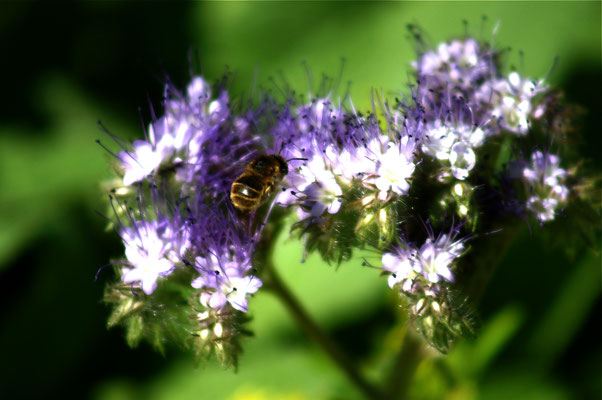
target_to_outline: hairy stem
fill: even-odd
[[[408,398],[408,391],[411,381],[418,366],[423,356],[422,340],[409,326],[404,335],[403,342],[388,380],[388,384],[386,394],[386,399],[404,399]]]
[[[322,348],[330,357],[335,363],[339,367],[343,370],[353,384],[369,399],[382,399],[383,396],[379,389],[366,380],[362,373],[359,371],[353,362],[341,348],[328,336],[323,331],[313,320],[289,290],[270,263],[265,267],[266,276],[265,288],[271,290],[283,303],[291,313],[293,317],[306,334]]]

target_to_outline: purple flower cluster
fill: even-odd
[[[244,116],[235,116],[231,114],[228,93],[223,89],[218,89],[217,98],[213,99],[211,87],[202,77],[194,77],[188,87],[186,93],[179,92],[172,84],[165,85],[165,114],[151,123],[148,128],[146,140],[138,140],[133,143],[132,150],[125,149],[117,154],[123,171],[123,186],[128,187],[144,181],[154,181],[163,172],[175,171],[174,176],[177,184],[184,187],[184,191],[192,191],[199,187],[209,190],[212,197],[229,190],[227,180],[234,169],[238,168],[251,158],[256,150],[258,138],[251,134],[250,126],[256,117],[250,112]]]
[[[233,308],[240,311],[246,312],[248,307],[248,295],[255,293],[262,285],[261,280],[253,273],[252,260],[258,236],[250,237],[239,229],[235,229],[236,223],[236,216],[231,212],[221,214],[200,203],[194,213],[205,220],[192,224],[191,230],[192,242],[195,249],[194,258],[190,264],[198,275],[191,283],[192,287],[201,290],[200,303],[204,306],[211,309],[223,309],[228,303]],[[262,230],[258,230],[256,235],[260,235]]]
[[[427,89],[433,93],[438,91],[450,89],[454,95],[465,95],[473,91],[476,83],[481,83],[490,77],[494,75],[495,66],[493,57],[494,53],[489,49],[483,49],[475,39],[469,38],[465,40],[456,40],[439,44],[436,50],[425,51],[412,65],[416,70],[418,78]]]
[[[259,232],[247,233],[247,240],[235,229],[221,230],[223,226],[238,226],[232,212],[223,213],[224,206],[207,208],[206,200],[227,204],[231,182],[258,153],[277,152],[290,163],[289,172],[275,201],[280,207],[294,207],[306,231],[332,223],[341,209],[353,206],[344,202],[345,194],[355,188],[361,196],[352,200],[375,212],[361,212],[363,220],[359,224],[391,218],[387,205],[408,195],[416,168],[425,159],[434,159],[439,166],[437,176],[440,181],[465,182],[477,165],[479,149],[490,139],[505,131],[525,136],[529,128],[528,119],[541,117],[545,105],[536,102],[537,95],[546,90],[542,82],[535,83],[522,78],[515,71],[503,80],[497,70],[494,50],[479,45],[473,38],[440,44],[436,51],[423,52],[414,64],[418,80],[410,101],[399,102],[396,107],[382,106],[380,115],[358,113],[352,106],[345,107],[328,96],[315,98],[307,104],[298,105],[292,101],[276,111],[274,121],[265,132],[252,132],[261,116],[248,111],[244,117],[231,113],[228,92],[219,89],[214,99],[210,84],[200,77],[194,77],[184,94],[167,84],[164,115],[150,123],[146,140],[135,141],[132,150],[125,149],[117,154],[123,173],[123,186],[133,188],[144,183],[156,184],[171,173],[168,192],[163,189],[160,196],[171,196],[177,201],[186,198],[187,207],[177,209],[168,217],[132,221],[121,229],[128,262],[133,268],[123,268],[123,282],[142,286],[144,293],[151,294],[159,281],[183,263],[188,263],[201,275],[192,282],[193,287],[207,291],[200,300],[206,307],[219,308],[228,303],[235,309],[247,311],[247,294],[254,293],[261,285],[259,278],[250,275],[253,244]],[[542,221],[553,219],[555,207],[567,198],[568,188],[549,180],[560,176],[557,157],[544,162],[534,159],[532,169],[525,169],[524,178],[533,185],[534,192],[525,205]],[[392,253],[386,253],[385,268],[402,280],[412,274],[422,274],[434,284],[437,276],[448,281],[454,280],[449,264],[461,253],[446,251],[456,256],[430,262],[421,247],[412,250],[420,255],[405,274],[393,268]],[[207,222],[220,213],[230,215],[222,223]],[[423,245],[435,254],[433,238]],[[410,263],[407,259],[396,263],[402,269]],[[444,234],[436,243],[447,238]]]
[[[138,284],[148,296],[157,288],[157,279],[166,277],[173,272],[189,245],[188,234],[183,226],[178,228],[167,217],[159,220],[143,221],[135,221],[131,227],[126,226],[121,229],[121,236],[125,246],[125,253],[128,263],[122,270],[122,281],[131,285]]]
[[[354,112],[344,112],[340,106],[336,107],[328,98],[321,98],[287,113],[274,132],[284,144],[282,154],[287,158],[304,158],[304,162],[292,168],[287,178],[287,189],[278,196],[277,202],[283,205],[297,204],[300,218],[318,222],[324,213],[335,214],[340,210],[344,191],[355,185],[361,187],[374,198],[384,201],[407,193],[415,166],[416,141],[404,125],[402,116],[398,112],[387,130],[383,130],[373,116],[366,118]]]
[[[125,149],[117,154],[123,173],[123,185],[116,193],[137,193],[137,198],[148,198],[152,201],[138,201],[136,209],[124,205],[119,207],[116,214],[128,214],[120,225],[120,234],[124,242],[126,261],[121,271],[121,281],[150,295],[156,290],[158,283],[177,269],[192,268],[201,275],[191,282],[193,288],[201,289],[200,303],[210,308],[221,309],[228,303],[237,310],[247,311],[247,294],[254,293],[262,282],[254,276],[249,276],[253,251],[253,238],[246,233],[231,212],[221,212],[219,207],[209,208],[205,203],[209,201],[214,204],[225,203],[233,177],[255,153],[257,139],[252,136],[249,128],[254,116],[251,112],[245,117],[231,116],[227,91],[219,91],[216,99],[212,99],[210,84],[198,76],[192,80],[185,94],[168,85],[166,89],[165,114],[150,124],[147,139],[135,141],[132,150]]]
[[[459,318],[447,295],[456,279],[456,264],[465,251],[466,238],[478,232],[483,211],[473,194],[476,188],[493,188],[496,184],[495,168],[504,143],[534,136],[534,123],[546,117],[549,88],[541,81],[532,81],[512,71],[506,78],[499,68],[499,52],[470,38],[440,44],[436,49],[422,52],[414,63],[416,82],[408,96],[392,105],[380,98],[370,114],[358,113],[350,100],[332,100],[332,94],[319,96],[301,104],[290,96],[281,101],[262,95],[254,108],[240,110],[230,104],[228,92],[218,85],[213,87],[200,77],[194,77],[184,93],[168,83],[165,91],[164,114],[150,123],[145,140],[138,140],[117,153],[120,184],[115,189],[115,213],[126,252],[120,271],[121,282],[154,297],[164,282],[183,278],[191,295],[198,336],[223,339],[233,315],[248,311],[248,299],[263,285],[256,267],[255,254],[274,206],[297,212],[298,222],[292,226],[303,235],[307,251],[318,250],[325,259],[340,262],[351,255],[351,248],[376,247],[390,286],[411,300],[414,314],[423,316],[424,304],[429,303],[432,321],[422,320],[423,331],[428,333],[436,320],[454,335],[451,321]],[[561,168],[558,156],[537,151],[532,154],[530,163],[524,163],[514,180],[527,187],[527,198],[518,200],[541,222],[551,221],[568,200],[567,171]],[[230,199],[232,184],[260,154],[277,154],[287,161],[288,173],[281,182],[272,182],[252,191],[270,193],[273,185],[279,185],[268,206],[250,211],[237,209]],[[426,239],[423,229],[412,229],[412,220],[424,221],[444,233],[449,215],[463,221],[450,232],[435,236],[430,228]]]
[[[414,283],[417,277],[421,276],[427,281],[435,284],[441,281],[453,282],[454,278],[451,267],[456,258],[460,257],[465,250],[463,240],[453,240],[455,235],[443,234],[437,238],[429,237],[422,246],[417,247],[410,243],[403,243],[392,252],[384,253],[382,257],[383,268],[390,273],[388,283],[391,288],[400,283],[403,290],[410,293],[414,290]]]
[[[491,176],[483,179],[484,170],[491,167],[484,158],[479,158],[489,144],[489,160],[493,149],[499,149],[506,138],[517,141],[530,134],[534,141],[533,121],[541,121],[548,109],[549,89],[542,80],[536,81],[522,77],[515,71],[505,77],[499,67],[499,53],[494,49],[469,38],[439,44],[436,49],[421,52],[413,65],[417,79],[412,91],[411,101],[400,102],[398,109],[404,125],[413,120],[415,129],[414,166],[425,160],[436,168],[430,175],[446,186],[448,192],[440,197],[439,204],[444,211],[454,205],[456,215],[465,221],[464,235],[472,235],[477,227],[477,212],[473,205],[476,200],[471,197],[475,187],[491,186],[495,184]],[[382,255],[383,269],[389,273],[389,287],[395,287],[412,300],[416,312],[425,303],[419,301],[429,297],[439,308],[441,300],[432,300],[444,294],[453,282],[458,259],[465,252],[464,239],[453,239],[458,235],[441,234],[435,239],[432,234],[418,247],[403,230],[397,239],[398,244]],[[567,202],[569,190],[565,184],[567,172],[559,166],[560,160],[556,155],[534,152],[529,165],[522,164],[520,176],[514,176],[514,181],[528,185],[527,195],[517,199],[536,218],[543,223],[554,219],[556,210]],[[480,176],[472,177],[476,169]],[[429,168],[422,163],[424,172]]]
[[[490,138],[506,132],[520,136],[526,136],[531,128],[531,121],[540,119],[544,114],[546,107],[544,96],[549,90],[542,80],[536,81],[522,77],[516,72],[511,72],[505,79],[498,68],[496,60],[500,56],[496,51],[469,38],[440,44],[436,51],[425,51],[413,65],[416,70],[417,85],[414,91],[414,103],[410,108],[417,106],[424,110],[425,128],[422,150],[425,155],[436,158],[442,167],[440,179],[452,176],[456,179],[463,180],[467,178],[477,163],[477,150]]]

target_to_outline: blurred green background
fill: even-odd
[[[494,23],[501,22],[496,41],[515,50],[508,64],[520,66],[517,50],[524,50],[524,74],[537,78],[547,74],[556,56],[560,59],[548,80],[565,90],[568,99],[586,108],[580,149],[598,171],[601,165],[600,118],[601,59],[600,2],[568,2],[238,3],[110,3],[0,3],[0,48],[3,88],[0,111],[0,330],[1,357],[0,396],[4,398],[38,398],[56,394],[66,398],[119,399],[354,399],[360,396],[339,371],[301,333],[272,296],[261,292],[250,302],[255,338],[247,339],[238,374],[213,364],[194,370],[191,358],[172,348],[164,358],[145,345],[133,350],[127,348],[121,329],[105,330],[108,310],[101,302],[104,283],[113,275],[106,269],[94,283],[96,270],[123,250],[116,235],[104,232],[105,222],[94,210],[105,210],[99,182],[109,177],[109,156],[93,142],[104,136],[96,123],[100,119],[111,131],[126,139],[143,135],[138,107],[146,121],[150,118],[149,101],[159,111],[165,75],[183,88],[190,76],[191,65],[211,80],[221,77],[226,65],[237,74],[233,93],[246,93],[255,77],[261,83],[282,72],[288,83],[302,92],[308,89],[302,62],[307,62],[317,81],[323,72],[335,76],[346,57],[344,79],[352,82],[351,93],[358,109],[369,107],[372,87],[392,96],[407,87],[409,62],[415,57],[405,28],[408,23],[420,23],[435,43],[463,32],[462,20],[468,20],[468,31],[489,39]],[[417,372],[413,398],[494,399],[600,399],[601,374],[600,283],[600,255],[576,241],[572,248],[552,247],[541,229],[526,226],[497,269],[478,307],[483,325],[477,340],[461,344],[449,357],[421,363]],[[387,283],[376,271],[361,267],[359,257],[338,270],[324,265],[315,257],[302,264],[299,244],[281,239],[278,261],[283,276],[314,316],[376,380],[387,351],[395,347],[395,335],[389,332],[398,318]],[[489,17],[481,31],[481,15]]]

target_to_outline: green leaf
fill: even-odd
[[[464,342],[457,346],[445,359],[451,370],[461,379],[474,379],[484,372],[494,361],[496,356],[500,353],[509,340],[514,336],[522,324],[524,316],[519,306],[511,305],[501,310],[488,321],[478,332],[474,340]]]
[[[600,269],[601,261],[600,254],[588,252],[575,266],[567,266],[572,269],[561,290],[552,297],[550,306],[542,316],[527,343],[526,348],[530,355],[530,359],[536,364],[544,368],[549,368],[552,364],[563,352],[582,326],[601,294],[600,283]]]

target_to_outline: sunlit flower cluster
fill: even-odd
[[[377,94],[371,113],[358,112],[350,98],[335,99],[332,90],[301,101],[290,92],[280,98],[263,92],[245,107],[232,105],[223,85],[211,85],[201,77],[194,77],[183,93],[170,83],[165,87],[164,113],[149,124],[145,140],[136,140],[131,146],[112,136],[119,147],[115,154],[118,183],[112,188],[111,205],[125,250],[123,258],[113,263],[118,266],[119,283],[109,288],[108,302],[116,303],[114,321],[126,320],[136,313],[151,318],[162,310],[171,310],[176,328],[199,339],[193,344],[198,354],[235,350],[251,297],[268,282],[262,274],[274,238],[269,236],[289,212],[297,217],[290,229],[304,241],[304,254],[317,251],[324,260],[338,264],[352,256],[354,250],[368,247],[375,250],[391,288],[401,295],[421,332],[434,347],[446,352],[454,338],[473,328],[451,295],[469,238],[508,224],[508,215],[501,215],[506,203],[517,204],[542,223],[553,220],[570,199],[567,174],[558,155],[523,149],[527,137],[535,144],[544,130],[533,127],[547,117],[549,87],[512,71],[505,79],[497,51],[488,45],[469,38],[447,42],[420,53],[413,65],[416,80],[408,95],[400,95],[393,104]],[[278,177],[250,168],[260,154],[286,161],[288,174]],[[247,172],[253,185],[245,192],[258,207],[245,210],[234,202],[233,183]],[[160,336],[136,321],[137,335]],[[528,164],[515,155],[533,153]],[[172,332],[156,320],[156,331]],[[180,296],[170,304],[169,296]]]

